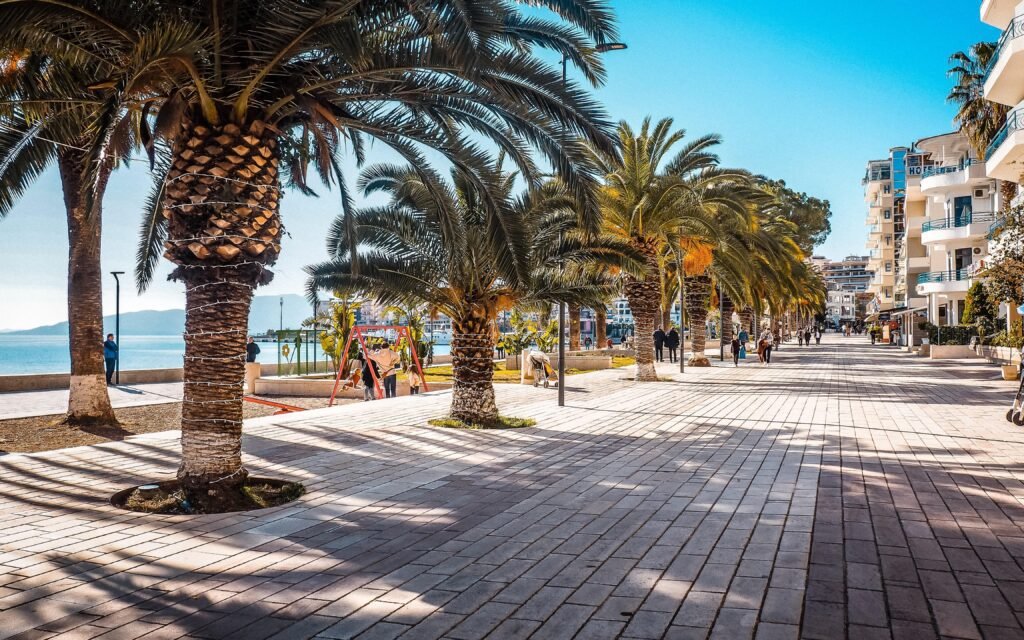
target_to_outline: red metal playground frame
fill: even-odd
[[[359,342],[361,351],[364,358],[368,359],[370,355],[366,345],[365,337],[370,337],[365,332],[374,331],[395,331],[399,338],[405,337],[409,346],[413,362],[421,378],[424,391],[429,391],[418,356],[415,345],[408,327],[399,325],[357,325],[350,333],[342,352],[342,360],[339,366],[328,407],[333,406],[342,378],[352,340],[356,338]],[[381,383],[374,368],[370,366],[370,372],[373,380],[377,398],[383,397]],[[367,384],[364,379],[363,384]]]

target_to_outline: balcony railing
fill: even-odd
[[[919,274],[917,280],[917,284],[937,283],[969,280],[972,274],[970,268],[963,268],[965,269],[929,272]]]
[[[1006,223],[1006,219],[1005,216],[1000,216],[995,219],[989,227],[987,237],[990,241],[997,237],[1002,230]]]
[[[951,219],[929,220],[922,224],[922,232],[966,227],[972,224],[992,222],[995,218],[995,214],[987,213],[974,214],[971,212],[965,212],[956,215]]]
[[[983,84],[987,82],[1003,50],[1009,42],[1023,35],[1024,35],[1024,16],[1019,16],[1013,19],[1000,38],[990,60],[982,82]]]
[[[970,166],[979,163],[977,159],[970,158],[956,165],[942,166],[934,166],[926,167],[922,173],[922,179],[938,175],[940,175],[962,171]]]
[[[1024,129],[1024,112],[1017,110],[1009,114],[1006,121],[994,137],[987,148],[986,153],[986,160],[990,159],[995,152],[1002,144],[1010,134],[1018,130]]]

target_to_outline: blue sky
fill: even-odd
[[[606,54],[610,80],[596,93],[613,119],[637,123],[646,115],[674,118],[676,125],[696,135],[715,131],[723,136],[722,162],[786,180],[789,186],[832,201],[834,233],[816,252],[836,258],[865,251],[864,207],[860,182],[866,161],[885,156],[889,148],[950,130],[953,110],[944,100],[950,84],[945,75],[948,55],[982,39],[997,40],[998,31],[979,22],[978,0],[936,0],[914,3],[868,0],[852,3],[814,3],[799,1],[613,0],[626,50]],[[0,226],[0,329],[23,328],[66,319],[66,230],[59,183],[53,171],[45,176]],[[288,232],[274,282],[259,294],[302,293],[304,264],[324,258],[323,233],[338,208],[335,194],[325,193],[317,200],[289,193],[283,201],[283,216]],[[140,163],[114,176],[104,205],[103,269],[132,271],[141,203],[149,186],[146,168]],[[169,267],[163,265],[152,288],[140,298],[131,286],[122,288],[122,310],[183,307],[182,286],[165,280]],[[109,314],[114,308],[112,278],[106,277],[105,306]],[[388,158],[372,152],[369,160]]]

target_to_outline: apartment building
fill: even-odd
[[[922,258],[912,258],[916,295],[922,298],[929,322],[940,325],[961,324],[967,291],[972,280],[983,268],[989,253],[989,231],[996,222],[998,207],[998,183],[987,174],[987,165],[975,156],[973,149],[963,134],[955,132],[918,140],[916,147],[929,155],[933,164],[925,170],[920,183],[920,191],[925,201],[925,216],[918,231],[919,245],[925,251]]]
[[[987,99],[1011,108],[1005,124],[993,139],[986,152],[985,163],[986,173],[991,178],[1019,183],[1024,172],[1024,4],[1018,0],[984,0],[981,5],[981,21],[1003,30],[984,83],[984,94]]]
[[[869,161],[862,182],[868,207],[866,222],[868,226],[868,241],[866,246],[869,250],[867,270],[873,274],[867,289],[873,295],[869,310],[872,315],[890,314],[908,309],[908,303],[913,303],[908,277],[908,260],[914,253],[907,239],[909,223],[923,220],[924,203],[920,190],[920,183],[923,172],[932,164],[928,155],[910,147],[892,147],[887,158]]]
[[[874,274],[867,270],[869,256],[848,256],[841,260],[827,260],[817,265],[827,286],[826,315],[826,325],[835,328],[865,320],[865,308],[862,303],[864,299],[863,295],[867,290]]]

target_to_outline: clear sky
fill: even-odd
[[[831,201],[834,213],[832,236],[816,252],[834,258],[865,252],[864,202],[860,182],[866,161],[886,156],[888,148],[950,130],[953,110],[944,100],[950,84],[945,75],[948,55],[982,39],[996,40],[999,32],[979,22],[979,0],[932,0],[914,3],[868,0],[855,2],[658,0],[614,0],[622,37],[630,49],[606,54],[610,81],[597,92],[612,118],[636,123],[646,115],[669,117],[695,135],[716,131],[724,136],[722,162],[785,180],[792,187]],[[0,329],[24,328],[66,320],[66,228],[59,184],[54,172],[49,172],[0,225]],[[301,293],[304,285],[303,266],[326,256],[322,236],[338,208],[336,194],[324,192],[319,200],[288,193],[281,209],[288,232],[272,283],[259,294]],[[145,165],[138,163],[114,176],[104,203],[103,269],[132,272],[141,204],[150,184]],[[164,263],[153,286],[144,296],[136,296],[132,285],[122,287],[122,310],[184,307],[182,286],[165,280],[169,269]],[[104,296],[107,313],[114,311],[113,280],[107,275]],[[369,161],[388,158],[375,151]]]

